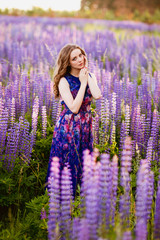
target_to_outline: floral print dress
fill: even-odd
[[[91,104],[92,96],[89,87],[87,85],[83,101],[78,113],[74,114],[67,106],[62,100],[61,104],[63,105],[63,109],[60,114],[54,129],[52,142],[49,163],[48,167],[47,180],[50,173],[50,165],[51,159],[55,156],[59,158],[60,162],[60,171],[67,163],[70,169],[72,178],[73,194],[75,196],[77,184],[81,184],[81,180],[83,167],[83,152],[85,149],[89,149],[91,153],[93,149],[92,121],[91,108]],[[77,94],[81,84],[79,78],[69,74],[65,76],[69,84],[71,92],[74,99]]]

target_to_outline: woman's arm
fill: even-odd
[[[80,78],[81,84],[79,90],[75,99],[73,99],[73,97],[71,93],[69,85],[67,81],[64,77],[60,79],[59,86],[59,88],[60,94],[63,100],[68,107],[73,113],[77,114],[81,106],[84,96],[87,84],[87,76],[84,75],[82,70],[82,73]]]
[[[88,78],[88,84],[92,95],[94,99],[98,99],[102,97],[100,89],[99,89],[95,75],[93,73],[89,73]]]
[[[89,73],[88,76],[88,84],[92,95],[94,99],[98,99],[102,97],[100,89],[99,89],[95,75],[93,73]],[[88,61],[86,56],[84,56],[84,61],[85,67],[83,68],[88,69]]]

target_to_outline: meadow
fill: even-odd
[[[118,240],[147,240],[160,239],[160,95],[160,26],[126,21],[112,21],[84,19],[0,16],[0,239],[19,240],[63,239],[84,240],[101,239]],[[77,191],[76,199],[73,201],[69,168],[65,167],[62,174],[61,196],[63,197],[60,202],[59,167],[59,162],[57,158],[53,159],[52,177],[48,193],[45,189],[45,182],[53,132],[56,121],[61,110],[61,103],[53,97],[53,76],[56,57],[60,49],[67,43],[75,43],[84,48],[87,54],[89,63],[89,70],[95,74],[102,93],[102,98],[92,102],[93,131],[95,148],[93,153],[84,152],[84,166],[82,184]]]

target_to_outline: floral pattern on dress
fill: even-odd
[[[50,173],[50,164],[52,157],[58,157],[60,161],[60,170],[62,170],[66,163],[69,167],[71,171],[72,180],[73,188],[73,193],[75,196],[76,187],[78,183],[81,183],[83,164],[83,152],[85,149],[89,149],[91,153],[93,149],[92,121],[91,108],[91,104],[92,96],[89,87],[87,85],[83,101],[78,113],[76,114],[71,111],[63,101],[61,103],[64,109],[60,114],[54,129],[52,142],[49,163],[48,167],[47,180]],[[68,82],[74,99],[77,94],[80,87],[80,83],[79,78],[69,74],[65,76]]]

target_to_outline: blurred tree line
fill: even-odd
[[[152,24],[153,23],[160,23],[160,0],[144,0],[139,3],[139,0],[85,0],[81,0],[81,9],[78,11],[56,11],[50,8],[47,11],[39,7],[34,7],[30,10],[22,10],[14,8],[10,9],[6,8],[5,10],[0,9],[0,15],[6,15],[22,16],[26,16],[57,17],[66,17],[89,18],[99,19],[116,20],[129,20],[140,21]]]
[[[138,20],[149,23],[158,22],[160,22],[160,0],[145,0],[141,1],[137,0],[81,0],[81,11],[86,12],[91,12],[92,14],[93,15],[98,14],[96,15],[100,14],[102,18],[111,19],[117,19],[117,17],[120,21],[122,19],[133,20]]]
[[[137,0],[99,0],[81,0],[81,8],[82,10],[89,9],[95,10],[100,9],[109,9],[122,14],[125,13],[132,13],[136,10],[135,9],[141,13],[145,12],[143,11],[147,11],[150,13],[154,13],[155,10],[159,8],[160,10],[160,0],[145,0],[141,1]]]

